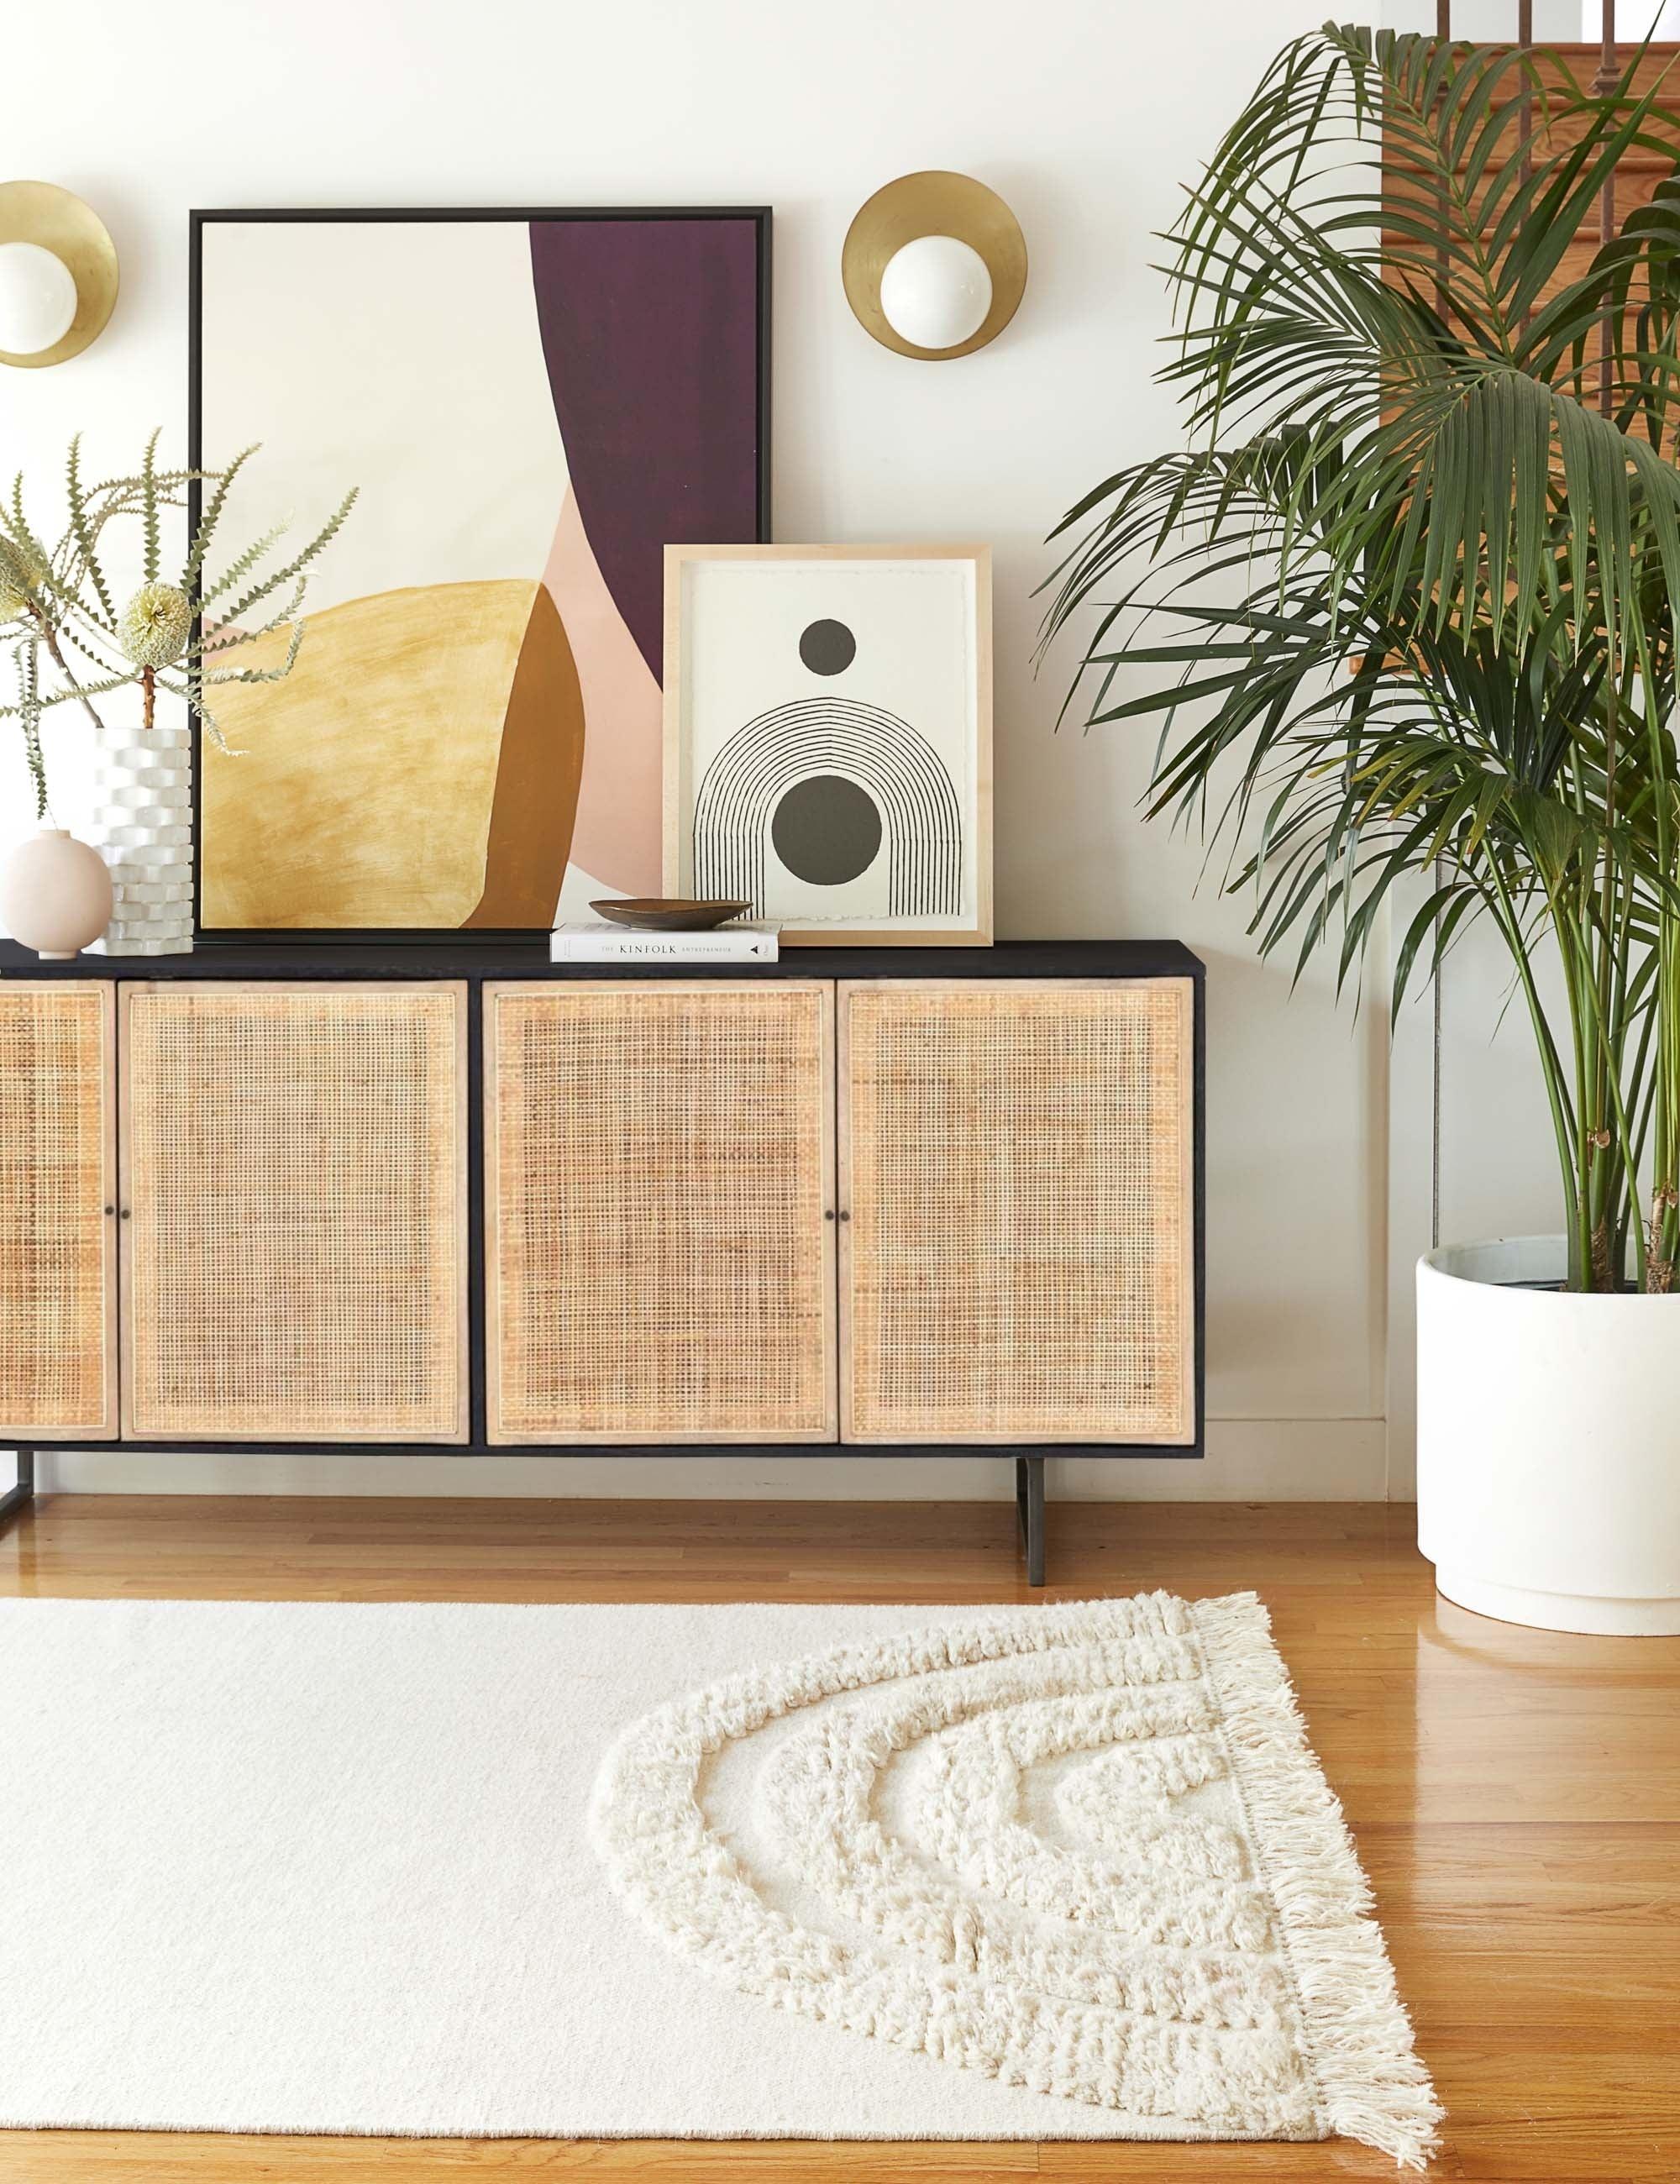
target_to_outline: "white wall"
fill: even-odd
[[[1617,37],[1626,41],[1638,41],[1649,35],[1666,42],[1680,36],[1680,0],[1615,0],[1614,24]],[[1601,38],[1604,18],[1604,0],[1581,0],[1582,38],[1590,42]]]
[[[40,12],[8,53],[6,161],[14,173],[53,179],[84,194],[108,221],[124,265],[123,294],[108,334],[70,366],[0,375],[0,468],[50,482],[78,426],[102,467],[126,462],[155,421],[183,446],[187,210],[190,206],[764,202],[775,206],[775,522],[782,540],[987,537],[997,549],[999,922],[1004,937],[1178,934],[1210,966],[1209,1463],[1064,1468],[1063,1491],[1380,1496],[1384,1488],[1384,1323],[1388,1290],[1386,1039],[1380,1016],[1335,1009],[1321,968],[1289,997],[1288,969],[1254,962],[1240,911],[1198,883],[1199,850],[1138,819],[1147,734],[1052,733],[1066,660],[1037,682],[1029,666],[1047,531],[1068,504],[1111,468],[1174,443],[1172,409],[1150,382],[1166,321],[1155,231],[1280,43],[1323,18],[1316,0],[1210,0],[1193,12],[1077,0],[858,0],[819,8],[808,0],[484,0],[464,11],[455,0],[298,0],[288,9],[200,0],[85,0]],[[838,279],[840,242],[856,205],[897,173],[939,164],[976,173],[1010,199],[1026,231],[1032,273],[1018,320],[993,348],[951,365],[917,365],[876,346],[852,320]],[[60,1483],[225,1484],[233,1478],[368,1488],[465,1484],[461,1469],[368,1460],[248,1472],[202,1458],[159,1468],[63,1455],[49,1462]],[[882,1491],[881,1465],[684,1463],[691,1484]],[[600,1467],[498,1463],[474,1470],[474,1490],[575,1490]],[[1007,1467],[989,1459],[884,1477],[909,1492],[1005,1490]],[[75,733],[54,722],[60,822],[78,816]],[[27,827],[21,758],[0,750],[0,821]]]

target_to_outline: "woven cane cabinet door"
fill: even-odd
[[[498,1443],[820,1441],[835,1438],[832,986],[818,981],[705,984],[659,983],[485,986],[489,1441]]]
[[[464,983],[126,983],[121,992],[124,1433],[140,1437],[457,1443],[468,1439],[466,1118],[467,994]]]
[[[39,1440],[112,1438],[117,1430],[114,1081],[114,1005],[109,987],[79,983],[7,982],[0,984],[0,1429]]]
[[[1194,1440],[1193,993],[1188,978],[1126,981],[863,983],[840,988],[842,1435],[846,1440],[1188,1445]]]

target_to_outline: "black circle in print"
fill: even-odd
[[[776,855],[791,873],[813,885],[837,887],[866,871],[879,851],[882,837],[881,813],[872,797],[854,780],[833,773],[807,777],[791,786],[777,804],[771,823],[771,838]]]
[[[809,624],[801,635],[798,649],[802,661],[812,672],[827,677],[840,674],[852,664],[856,654],[856,639],[852,631],[841,621],[823,618]]]

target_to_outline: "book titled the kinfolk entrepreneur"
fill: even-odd
[[[604,922],[566,923],[555,928],[551,935],[552,961],[651,961],[774,962],[779,957],[779,922],[740,922],[708,930],[683,932],[623,928]]]

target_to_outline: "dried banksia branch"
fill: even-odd
[[[208,554],[236,481],[257,448],[245,448],[219,472],[162,469],[156,460],[161,434],[152,433],[136,474],[85,484],[79,435],[69,445],[64,473],[70,527],[50,552],[28,521],[20,476],[0,510],[0,626],[10,625],[17,638],[18,703],[0,707],[0,720],[19,719],[38,807],[45,807],[46,785],[39,732],[42,715],[56,704],[75,700],[101,726],[91,699],[126,687],[141,690],[144,725],[153,727],[159,691],[186,704],[218,749],[228,749],[221,731],[203,700],[209,682],[274,682],[292,671],[303,639],[302,605],[307,571],[339,531],[358,495],[353,490],[303,548],[275,569],[264,566],[288,526],[276,526],[245,547],[216,579],[205,581]],[[185,506],[185,489],[201,483],[210,492],[176,580],[163,574],[163,512]],[[120,612],[105,550],[114,528],[138,521],[142,582]],[[207,660],[282,631],[288,634],[283,660],[265,668],[206,667]],[[289,592],[288,603],[246,627],[253,607]],[[213,628],[202,620],[205,605],[238,595]],[[58,672],[57,688],[42,680],[42,655]]]

